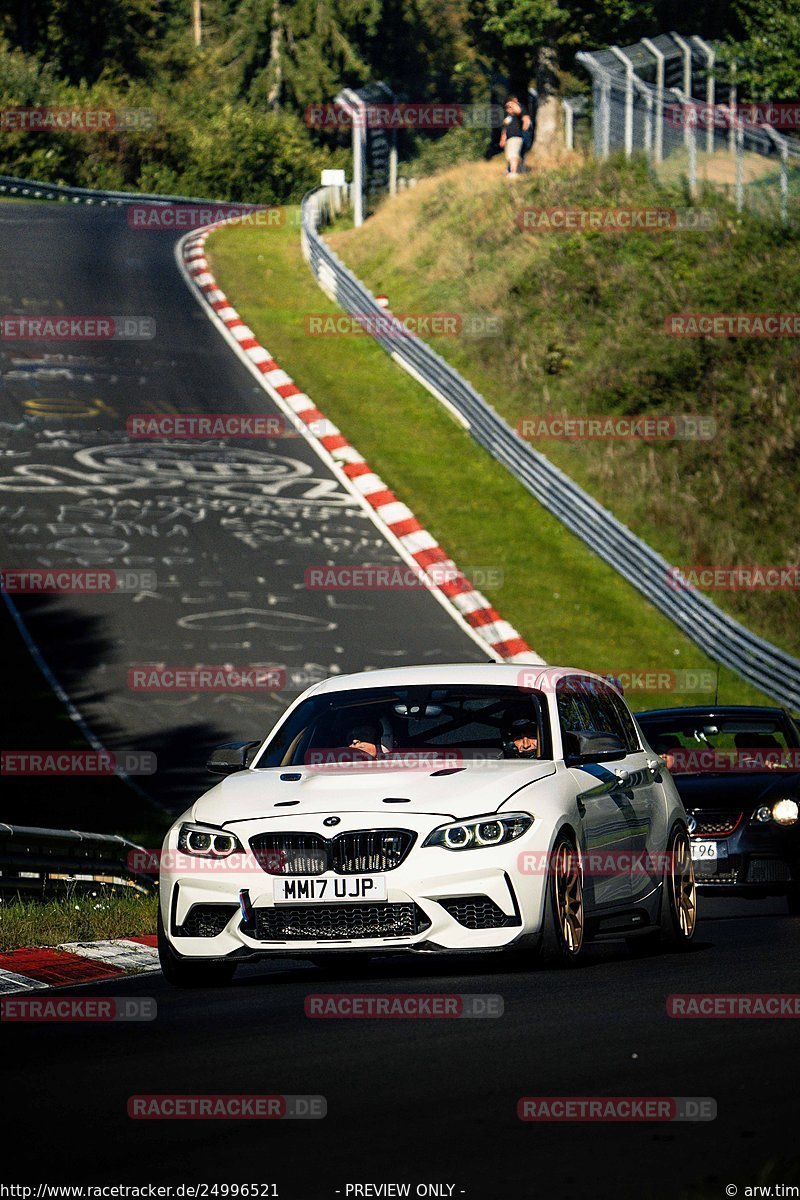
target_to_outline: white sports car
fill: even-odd
[[[473,664],[380,670],[329,679],[310,688],[291,705],[264,742],[223,746],[212,755],[208,768],[230,776],[202,796],[166,835],[161,858],[159,947],[164,976],[175,985],[199,986],[230,981],[238,963],[282,956],[330,963],[335,955],[516,950],[554,963],[574,964],[589,939],[625,937],[633,951],[658,943],[678,950],[690,944],[696,921],[696,894],[685,813],[672,779],[645,739],[617,689],[604,679],[576,669]]]

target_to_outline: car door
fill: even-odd
[[[663,837],[661,773],[663,765],[655,754],[643,748],[634,722],[623,699],[609,687],[600,697],[600,703],[606,709],[608,719],[616,721],[626,748],[626,757],[618,764],[621,785],[626,787],[636,816],[631,830],[631,892],[634,900],[645,895],[661,881],[663,863],[661,853],[665,849],[661,842]]]
[[[615,735],[626,750],[618,760],[577,763],[569,768],[576,785],[576,801],[581,822],[582,847],[584,854],[584,881],[593,907],[628,906],[642,890],[641,862],[649,843],[654,801],[652,772],[624,703],[605,682],[591,677],[568,676],[557,684],[557,704],[562,736],[580,731]]]

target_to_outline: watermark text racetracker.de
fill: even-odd
[[[411,589],[450,588],[454,591],[468,591],[480,588],[499,588],[503,586],[504,574],[502,569],[494,566],[459,569],[452,563],[430,563],[425,569],[398,565],[344,565],[310,566],[304,570],[304,587],[309,590],[334,591],[386,591]]]
[[[197,229],[221,223],[261,228],[281,228],[292,221],[290,215],[299,221],[297,210],[278,205],[238,205],[222,203],[212,205],[197,203],[140,203],[127,206],[127,222],[130,228],[145,231],[167,231]]]
[[[414,336],[423,338],[442,337],[482,338],[501,337],[504,331],[503,317],[496,314],[477,312],[439,312],[378,313],[307,313],[304,318],[304,331],[310,337],[344,337],[368,335],[379,338],[404,340]]]
[[[233,665],[229,664],[191,666],[180,666],[160,664],[138,664],[130,667],[127,673],[127,690],[139,692],[278,692],[283,690],[287,683],[287,671],[285,667],[265,664]]]
[[[200,1183],[162,1184],[145,1183],[131,1184],[91,1184],[87,1185],[39,1183],[35,1185],[25,1184],[0,1184],[0,1200],[90,1200],[173,1200],[260,1200],[271,1200],[280,1196],[278,1185],[272,1182],[226,1183]]]
[[[529,416],[519,419],[516,428],[518,435],[526,441],[547,440],[579,441],[612,440],[672,441],[677,440],[712,440],[716,434],[716,421],[712,416],[691,414],[590,415],[572,415],[555,413]]]
[[[153,775],[157,768],[157,755],[148,751],[130,751],[39,749],[33,750],[5,749],[0,752],[0,773],[5,776],[30,776],[39,775],[62,776],[100,776],[121,774],[130,775]]]
[[[524,1096],[518,1100],[517,1113],[519,1120],[534,1122],[596,1122],[605,1123],[652,1122],[661,1123],[714,1121],[717,1114],[717,1101],[711,1097],[599,1096]]]
[[[761,993],[755,994],[733,993],[692,993],[688,994],[672,994],[667,997],[666,1010],[669,1017],[677,1019],[800,1019],[800,993]]]
[[[503,122],[504,112],[500,105],[488,104],[474,105],[433,101],[368,103],[362,106],[346,105],[335,101],[313,104],[306,107],[304,116],[305,122],[310,128],[329,130],[359,128],[387,130],[409,129],[434,131],[465,127],[489,129],[498,127]]]
[[[620,233],[641,232],[655,233],[674,232],[701,232],[714,228],[719,218],[715,211],[706,209],[658,207],[559,206],[555,207],[527,207],[517,212],[517,224],[522,231],[536,234],[590,232]]]
[[[281,438],[287,435],[287,422],[283,416],[272,414],[220,413],[207,414],[131,414],[126,421],[126,432],[132,439],[214,439],[221,438],[248,439]]]
[[[693,338],[702,337],[744,337],[763,338],[800,337],[800,313],[763,312],[739,313],[709,312],[685,312],[668,314],[664,319],[663,332],[669,336]]]
[[[327,1113],[326,1097],[319,1095],[275,1094],[217,1094],[201,1095],[179,1094],[132,1095],[127,1102],[127,1113],[131,1119],[148,1120],[238,1120],[323,1119]]]
[[[667,573],[667,582],[674,590],[727,591],[795,591],[800,589],[800,564],[705,565],[672,566]]]
[[[670,851],[622,851],[609,849],[583,851],[577,856],[582,873],[585,878],[629,878],[633,876],[643,878],[661,878],[672,869],[674,854]],[[520,852],[517,858],[517,869],[521,875],[547,876],[551,873],[558,873],[561,868],[559,855],[553,855],[550,850]]]
[[[136,1022],[151,1021],[157,1019],[157,1003],[155,997],[73,996],[15,996],[0,998],[0,1019],[5,1022],[36,1023],[59,1023]]]
[[[791,102],[779,102],[712,104],[691,101],[667,105],[664,114],[665,120],[672,126],[678,128],[717,128],[725,130],[738,127],[743,123],[759,126],[768,125],[776,129],[800,130],[800,103],[796,100]]]
[[[52,132],[91,132],[134,131],[154,128],[157,122],[156,110],[148,108],[94,109],[65,106],[35,107],[18,106],[0,109],[0,131]]]
[[[304,1008],[306,1017],[313,1019],[431,1019],[500,1018],[504,1012],[503,996],[493,994],[453,994],[423,993],[359,994],[338,993],[334,994],[310,994],[305,997]]]
[[[29,315],[7,314],[0,317],[0,338],[9,341],[102,341],[107,340],[148,341],[156,337],[156,322],[154,317],[138,315],[119,316],[109,315]]]
[[[590,676],[582,677],[578,682],[571,677],[561,680],[558,686],[567,692],[577,688],[582,692],[596,691],[600,694],[607,692],[609,685],[624,694],[634,691],[653,692],[707,693],[714,690],[716,683],[716,672],[710,668],[661,668],[645,666],[641,667],[628,667],[612,671],[600,670],[596,679]],[[529,667],[520,670],[516,684],[522,690],[531,690],[543,684],[547,680],[548,670]]]
[[[9,594],[96,594],[154,592],[157,588],[157,576],[153,570],[128,570],[61,568],[38,568],[7,568],[0,570],[0,591]]]

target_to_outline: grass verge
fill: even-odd
[[[289,221],[282,229],[229,228],[212,234],[206,248],[219,285],[279,363],[336,423],[398,496],[405,501],[467,574],[476,567],[496,567],[503,573],[502,586],[483,589],[504,617],[512,622],[547,661],[574,664],[604,672],[710,670],[714,664],[686,637],[546,511],[417,384],[401,371],[368,336],[326,337],[309,335],[308,315],[340,312],[321,292],[302,259],[296,225]],[[713,692],[674,686],[675,676],[666,674],[667,688],[628,690],[633,707],[704,702],[713,699]],[[719,695],[723,702],[760,703],[766,698],[726,669],[721,671]]]
[[[714,418],[716,433],[710,441],[538,441],[537,447],[638,534],[676,565],[789,564],[800,562],[800,360],[796,337],[671,337],[664,333],[665,317],[674,312],[800,312],[799,231],[743,213],[711,191],[696,202],[716,215],[714,226],[702,232],[524,232],[519,219],[523,209],[570,207],[594,209],[688,207],[681,185],[655,182],[643,161],[584,162],[576,157],[560,164],[538,164],[511,187],[492,163],[452,169],[386,201],[362,228],[333,233],[331,245],[374,292],[386,292],[395,311],[493,314],[504,320],[502,337],[430,339],[435,348],[473,383],[510,424],[546,414],[646,416],[697,413]],[[757,632],[800,656],[797,591],[714,591],[713,600]]]
[[[78,893],[53,900],[11,899],[0,903],[0,951],[4,952],[25,947],[40,946],[56,946],[65,942],[90,941],[156,934],[158,895],[109,895],[99,890],[95,893]]]

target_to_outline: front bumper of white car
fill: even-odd
[[[210,863],[178,852],[179,823],[168,833],[162,853],[160,893],[163,923],[172,947],[181,957],[205,959],[262,956],[320,956],[326,952],[361,951],[449,952],[502,950],[538,933],[541,925],[545,878],[542,872],[527,874],[520,870],[521,854],[547,855],[552,832],[547,823],[536,819],[520,837],[500,845],[458,850],[423,845],[427,836],[450,820],[440,815],[341,813],[335,830],[324,826],[325,813],[293,821],[270,819],[231,823],[225,830],[235,833],[247,855]],[[276,881],[292,877],[269,872],[250,847],[262,835],[280,841],[281,837],[333,838],[354,850],[340,870],[327,870],[313,878],[329,880],[328,894],[341,889],[349,880],[366,877],[385,881],[386,900],[332,900],[276,904]],[[357,869],[375,862],[363,853],[367,830],[378,844],[384,835],[403,830],[415,835],[399,866],[375,871]]]

